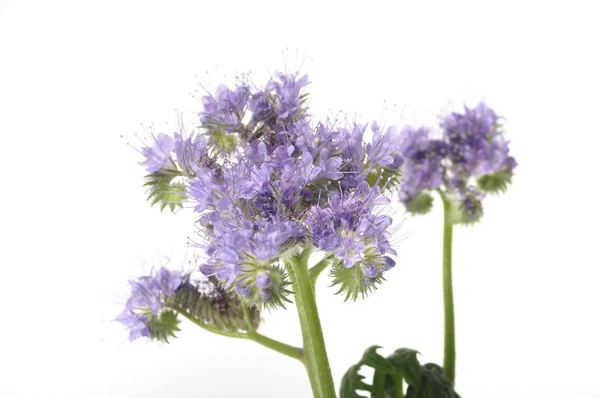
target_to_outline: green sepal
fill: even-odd
[[[161,311],[158,315],[154,316],[155,315],[150,316],[147,325],[150,332],[150,338],[153,339],[164,342],[169,343],[169,338],[176,337],[174,333],[180,331],[179,326],[178,328],[180,322],[177,316],[177,313],[169,309]]]
[[[460,396],[455,392],[451,381],[444,373],[442,368],[435,364],[429,363],[421,366],[420,383],[420,387],[409,385],[407,391],[406,398],[460,398]]]
[[[450,218],[453,224],[470,225],[476,224],[479,220],[480,221],[483,215],[483,211],[482,202],[478,200],[473,200],[476,204],[476,217],[467,218],[464,207],[462,202],[453,200],[450,203]]]
[[[222,128],[216,128],[212,133],[210,142],[216,146],[220,151],[228,152],[228,153],[233,151],[237,145],[236,135],[228,133]]]
[[[184,185],[173,181],[179,174],[179,172],[159,172],[150,174],[145,177],[146,181],[143,185],[147,187],[147,200],[150,201],[151,207],[158,203],[161,211],[168,206],[173,213],[176,207],[182,207],[182,202],[187,198],[185,194],[186,189]]]
[[[333,279],[332,286],[339,286],[338,291],[334,294],[345,294],[344,302],[350,299],[355,302],[358,298],[358,297],[363,298],[370,293],[377,289],[378,285],[384,281],[386,281],[381,272],[374,278],[367,280],[364,274],[361,264],[358,262],[352,266],[347,268],[341,261],[336,261],[332,263],[330,274]]]
[[[478,186],[482,191],[493,194],[497,194],[505,192],[512,181],[512,173],[505,170],[501,170],[494,173],[487,174],[480,177],[476,181]]]
[[[376,183],[382,191],[391,191],[396,187],[401,184],[402,178],[402,170],[396,170],[390,169],[383,167],[377,167],[368,174],[366,178],[366,181],[372,188]]]
[[[293,293],[288,288],[291,284],[286,271],[282,267],[275,265],[270,265],[266,267],[257,267],[253,268],[252,259],[249,263],[244,264],[250,268],[242,271],[231,286],[231,294],[237,295],[234,287],[239,286],[246,288],[250,287],[249,297],[240,299],[246,302],[248,306],[255,306],[261,309],[285,308],[286,303],[293,302],[287,297]],[[269,287],[271,296],[267,302],[261,299],[258,289],[255,285],[255,279],[256,275],[263,272],[268,274],[271,280],[271,286]]]
[[[433,197],[430,193],[422,192],[410,199],[406,205],[408,212],[421,215],[426,214],[430,211],[433,205]]]

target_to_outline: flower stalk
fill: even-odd
[[[301,254],[291,259],[287,264],[293,274],[295,294],[295,299],[303,336],[303,345],[305,356],[305,363],[313,392],[314,398],[335,398],[336,394],[332,375],[318,312],[313,288],[308,268],[308,259],[310,255],[310,250],[304,250]]]
[[[455,376],[455,360],[456,362],[454,307],[452,277],[452,246],[453,224],[451,217],[452,210],[450,201],[442,194],[440,194],[443,203],[444,215],[443,240],[443,290],[444,312],[444,355],[443,370],[448,377],[454,384]]]
[[[301,348],[289,345],[256,332],[254,328],[249,325],[250,329],[246,332],[233,332],[221,330],[206,324],[203,322],[192,316],[185,310],[177,306],[173,306],[172,309],[176,311],[190,321],[203,329],[213,333],[227,337],[246,339],[253,341],[270,349],[292,358],[296,359],[304,363],[305,362],[303,349]]]

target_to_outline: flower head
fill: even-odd
[[[424,128],[418,129],[406,128],[402,134],[402,142],[400,150],[405,160],[405,170],[400,196],[401,201],[405,204],[408,210],[414,213],[426,213],[431,206],[432,199],[428,192],[435,189],[442,191],[447,198],[457,203],[462,215],[461,222],[470,223],[479,219],[482,214],[481,202],[486,192],[496,193],[505,190],[511,180],[516,161],[509,153],[508,142],[504,137],[497,114],[483,102],[474,108],[465,107],[463,113],[452,113],[443,119],[441,125],[444,135],[440,138],[432,138],[428,130]]]
[[[292,280],[285,266],[286,259],[313,246],[335,259],[334,267],[358,271],[357,283],[342,283],[342,291],[352,291],[351,296],[364,293],[382,279],[382,274],[395,263],[389,256],[395,254],[389,242],[390,218],[380,214],[379,208],[389,203],[382,192],[398,185],[404,160],[401,155],[400,132],[396,126],[381,127],[372,124],[373,138],[368,144],[363,139],[370,125],[329,120],[312,125],[308,114],[306,88],[309,83],[308,76],[295,73],[275,73],[263,88],[259,88],[245,81],[232,88],[221,84],[214,94],[203,97],[200,131],[187,135],[176,133],[164,159],[154,155],[153,164],[173,163],[168,182],[158,180],[155,191],[177,193],[199,213],[199,238],[194,244],[205,251],[207,258],[200,271],[219,282],[221,287],[253,306],[281,306],[289,293],[288,287]]]
[[[161,320],[161,312],[168,297],[174,295],[176,291],[187,279],[188,275],[177,271],[170,271],[162,266],[158,271],[153,272],[149,275],[140,277],[136,280],[130,280],[131,291],[130,296],[126,303],[124,311],[115,319],[131,330],[130,331],[129,340],[132,341],[140,337],[153,337],[166,339],[170,332],[164,335],[160,334],[158,328],[153,329],[153,325],[157,325],[157,320]]]

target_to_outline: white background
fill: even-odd
[[[463,397],[600,397],[600,288],[598,178],[600,79],[598,12],[592,2],[356,2],[319,4],[307,2],[132,2],[124,1],[72,2],[58,1],[0,1],[0,228],[1,232],[0,315],[0,397],[309,397],[310,388],[301,365],[249,342],[216,337],[187,324],[173,344],[127,343],[125,331],[113,321],[128,293],[126,280],[170,259],[170,267],[184,267],[192,252],[186,248],[186,236],[192,234],[193,214],[185,210],[174,216],[145,204],[139,156],[119,135],[133,141],[145,133],[140,123],[162,126],[176,121],[176,107],[191,123],[200,104],[189,95],[199,82],[216,84],[242,70],[252,70],[257,83],[287,62],[291,70],[306,59],[303,70],[310,74],[313,112],[319,114],[341,109],[366,122],[374,119],[397,123],[434,121],[437,114],[484,99],[506,118],[506,131],[519,164],[513,185],[505,196],[486,198],[484,222],[472,228],[457,227],[455,234],[455,278],[458,352],[457,387]],[[386,354],[401,346],[420,350],[423,361],[442,362],[441,215],[438,202],[432,215],[406,221],[399,244],[398,265],[378,293],[359,303],[343,303],[322,278],[318,290],[320,311],[336,384],[368,345],[381,344]],[[293,344],[301,343],[294,307],[265,315],[264,333]]]

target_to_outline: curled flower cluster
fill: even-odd
[[[153,337],[166,339],[167,335],[161,335],[160,327],[153,328],[161,323],[161,314],[163,317],[163,324],[166,320],[162,313],[166,299],[174,294],[181,285],[185,283],[187,279],[187,275],[177,271],[170,271],[162,266],[158,271],[153,272],[149,275],[140,277],[136,280],[130,280],[131,291],[130,296],[126,303],[124,310],[116,319],[130,330],[129,340],[132,341],[140,337]]]
[[[482,214],[482,200],[486,194],[504,191],[511,180],[516,163],[515,159],[509,155],[508,141],[504,138],[499,119],[495,112],[484,103],[472,109],[465,107],[464,113],[454,113],[444,118],[441,124],[444,135],[440,138],[432,138],[426,128],[405,128],[402,133],[401,151],[405,161],[405,170],[400,196],[401,201],[405,204],[408,210],[414,213],[425,213],[430,209],[432,201],[429,191],[439,189],[454,203],[458,204],[460,221],[467,223],[478,220]]]
[[[388,243],[391,218],[381,215],[381,207],[390,202],[383,194],[399,184],[402,164],[400,130],[395,126],[380,128],[375,122],[369,126],[328,120],[313,124],[307,110],[307,94],[303,91],[309,83],[307,75],[276,73],[263,88],[258,88],[245,79],[238,81],[236,87],[219,86],[214,94],[202,97],[203,109],[199,114],[200,130],[187,136],[182,128],[172,136],[159,134],[152,145],[141,150],[148,175],[149,196],[163,207],[168,205],[172,208],[190,202],[199,216],[200,243],[194,243],[205,251],[209,259],[200,268],[205,275],[215,277],[224,288],[242,298],[251,305],[268,306],[282,305],[289,293],[290,278],[285,267],[286,259],[308,248],[315,247],[331,258],[334,281],[352,297],[365,293],[383,279],[381,275],[395,264],[390,255],[396,254]],[[365,142],[365,133],[370,127],[373,138]]]

